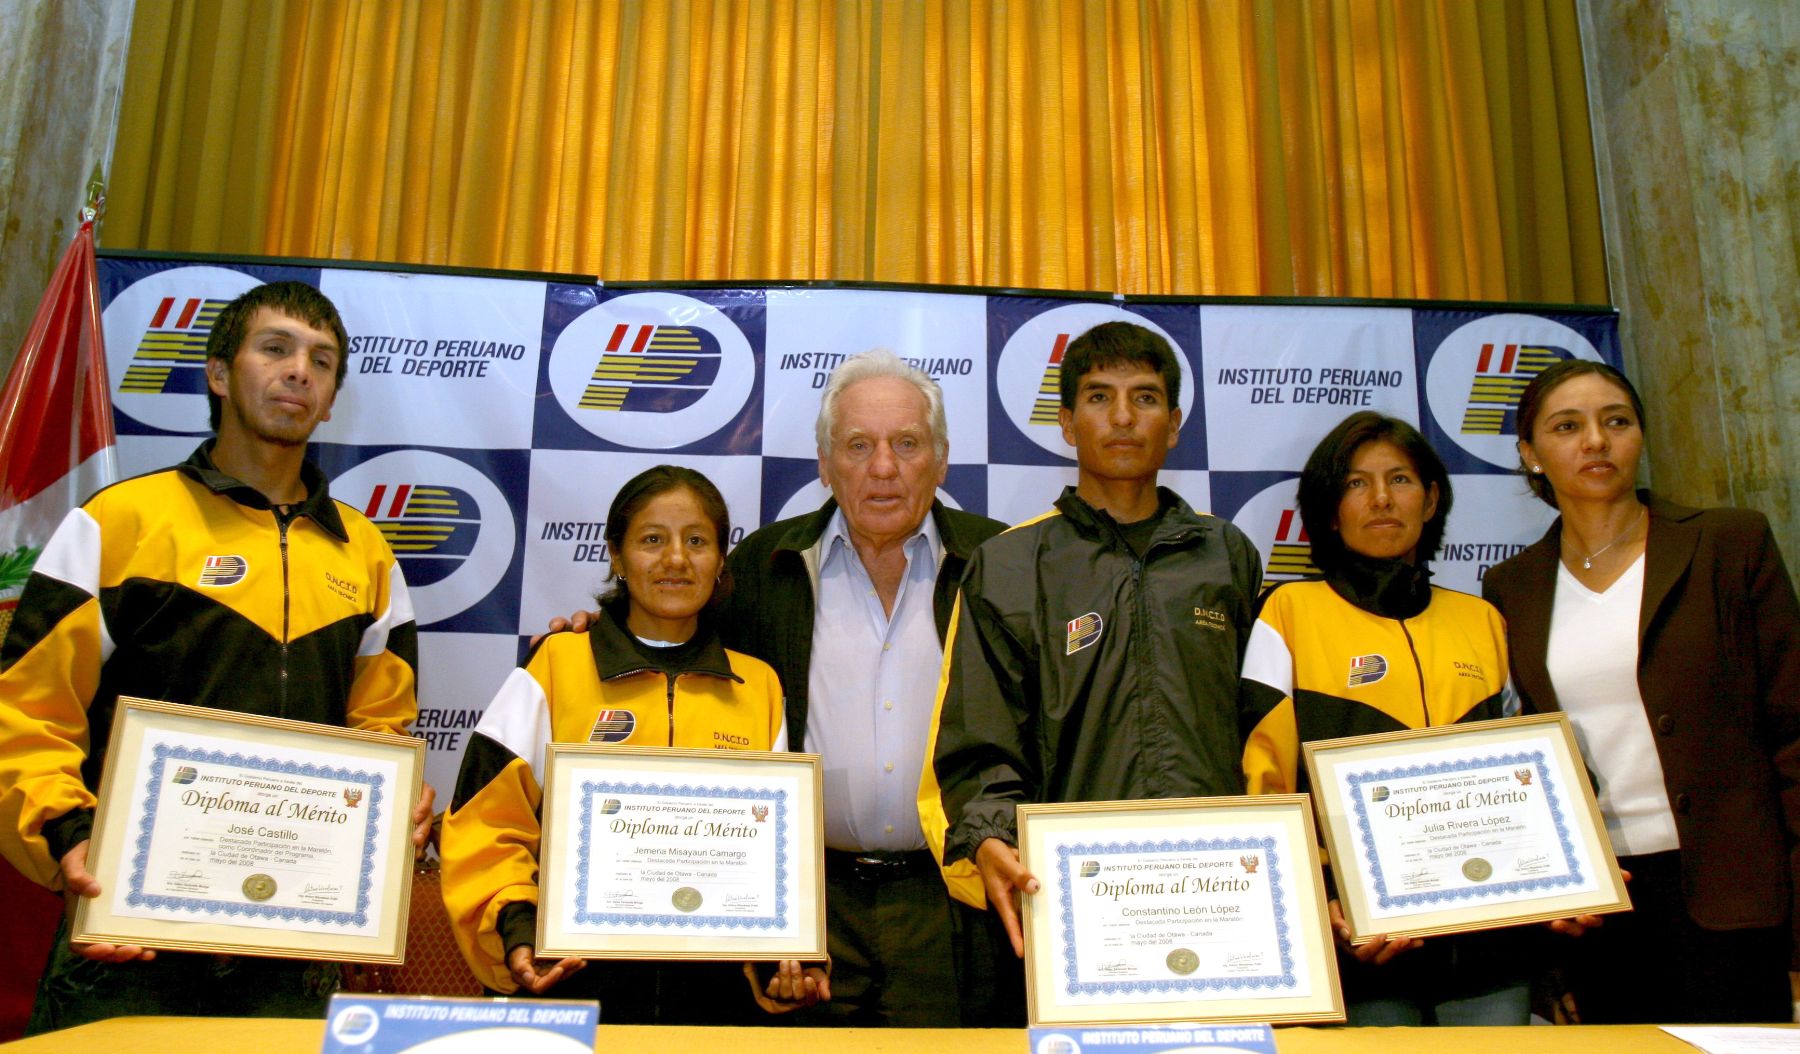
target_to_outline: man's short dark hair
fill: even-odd
[[[1388,441],[1408,457],[1427,492],[1434,484],[1437,492],[1436,510],[1423,526],[1417,548],[1417,559],[1421,564],[1434,558],[1441,547],[1453,499],[1449,474],[1436,452],[1411,423],[1372,411],[1360,411],[1347,416],[1320,441],[1309,456],[1298,483],[1298,497],[1302,521],[1309,540],[1313,564],[1326,574],[1343,565],[1347,552],[1335,522],[1355,455],[1363,446],[1376,441]]]
[[[1158,373],[1164,381],[1166,398],[1171,409],[1179,406],[1181,371],[1175,352],[1165,338],[1144,326],[1122,321],[1113,321],[1094,326],[1070,342],[1066,349],[1060,371],[1060,395],[1062,408],[1073,410],[1081,379],[1089,372],[1121,366],[1138,366]]]
[[[208,336],[207,360],[219,359],[231,365],[247,339],[249,323],[259,308],[266,307],[332,334],[338,344],[339,353],[336,369],[336,384],[340,389],[346,377],[349,339],[340,315],[334,304],[315,287],[296,281],[279,281],[256,286],[234,299],[221,310]],[[221,399],[208,387],[209,425],[216,433],[221,421]]]

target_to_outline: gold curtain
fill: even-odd
[[[1183,294],[1458,298],[1597,303],[1608,299],[1574,0],[640,0],[138,0],[104,241],[113,246],[588,273],[612,280],[843,279]]]

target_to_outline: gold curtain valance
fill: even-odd
[[[833,279],[1112,290],[1139,293],[1462,298],[1594,303],[1608,300],[1584,86],[1572,0],[1233,0],[1229,2],[893,0],[138,0],[104,242],[113,246],[593,273],[609,279]]]

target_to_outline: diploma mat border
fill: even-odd
[[[117,700],[90,843],[88,870],[102,881],[100,898],[77,897],[70,939],[76,943],[104,943],[170,950],[397,965],[404,961],[414,862],[411,811],[422,790],[426,742],[412,737],[124,696]],[[393,787],[383,792],[386,820],[369,820],[372,838],[386,839],[382,868],[373,868],[374,844],[366,848],[358,911],[378,910],[379,927],[373,935],[333,933],[338,913],[291,908],[293,930],[230,921],[228,908],[225,920],[149,919],[115,914],[112,899],[121,882],[131,889],[132,859],[146,847],[147,832],[130,832],[131,795],[174,754],[198,753],[185,747],[157,755],[143,749],[147,733],[196,734],[243,744],[250,755],[259,747],[274,746],[333,754],[346,768],[359,760],[391,763],[397,769]],[[148,896],[151,905],[207,911],[208,900]]]
[[[822,766],[818,754],[779,752],[620,746],[582,743],[551,743],[547,749],[539,858],[539,901],[536,955],[542,958],[582,957],[591,959],[771,961],[790,959],[819,962],[826,960]],[[567,817],[565,803],[576,780],[582,783],[673,784],[702,796],[718,794],[733,777],[766,775],[779,768],[793,769],[804,791],[785,806],[793,843],[787,850],[789,867],[797,871],[796,900],[788,904],[784,888],[776,893],[782,909],[794,917],[794,936],[769,935],[772,926],[740,923],[722,916],[713,923],[742,933],[631,932],[602,934],[571,929],[561,920],[572,905],[579,911],[586,885],[585,864],[565,841],[562,831],[591,817]],[[679,930],[693,925],[693,916],[646,917],[646,922],[663,917]],[[588,921],[608,921],[604,915]]]
[[[1560,712],[1304,743],[1304,759],[1329,859],[1357,861],[1355,868],[1339,868],[1334,876],[1341,906],[1354,943],[1374,936],[1425,937],[1541,922],[1583,914],[1597,915],[1632,910],[1629,896],[1569,719]],[[1535,769],[1541,786],[1553,797],[1549,802],[1565,861],[1579,850],[1594,864],[1594,889],[1527,899],[1503,899],[1506,895],[1539,893],[1576,880],[1508,881],[1451,891],[1399,895],[1387,890],[1379,866],[1362,852],[1373,845],[1360,798],[1348,802],[1339,791],[1338,769],[1349,764],[1366,765],[1389,758],[1407,774],[1424,774],[1421,766],[1409,765],[1408,758],[1457,746],[1460,740],[1471,756],[1462,762],[1434,764],[1445,772],[1492,764],[1514,764]],[[1405,915],[1374,919],[1374,904],[1384,896],[1392,907],[1419,909]],[[1553,747],[1548,755],[1523,747],[1526,740],[1540,740],[1547,734]],[[1369,779],[1353,779],[1352,794]]]
[[[1177,1022],[1208,1023],[1338,1023],[1346,1018],[1330,928],[1312,807],[1306,794],[1152,800],[1018,805],[1017,818],[1021,862],[1040,882],[1040,893],[1022,897],[1028,1022],[1031,1027]],[[1145,981],[1145,991],[1169,991],[1168,1001],[1060,1004],[1055,995],[1063,985],[1065,963],[1052,961],[1055,930],[1068,933],[1072,924],[1060,870],[1044,842],[1047,836],[1077,832],[1146,849],[1219,848],[1245,840],[1222,832],[1245,823],[1286,827],[1285,845],[1253,847],[1276,852],[1296,894],[1291,908],[1292,924],[1282,942],[1284,954],[1301,958],[1313,990],[1302,997],[1279,993],[1268,979],[1247,980],[1243,985]]]

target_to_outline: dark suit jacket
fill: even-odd
[[[1683,889],[1690,916],[1702,927],[1721,930],[1800,924],[1795,902],[1796,847],[1800,842],[1800,605],[1767,522],[1760,513],[1736,509],[1693,510],[1644,494],[1650,517],[1639,634],[1638,683],[1659,755],[1681,845]],[[1560,518],[1540,541],[1486,573],[1482,592],[1507,618],[1512,679],[1529,713],[1560,709],[1545,663],[1560,549]]]
[[[804,751],[815,606],[815,572],[807,567],[805,554],[819,541],[838,505],[830,498],[819,511],[771,523],[755,531],[733,549],[727,560],[733,586],[718,619],[721,636],[728,647],[763,660],[775,668],[783,690],[789,750]],[[934,587],[934,614],[940,641],[944,638],[962,574],[976,545],[1007,528],[1002,522],[951,508],[935,499],[931,509],[945,552]]]

